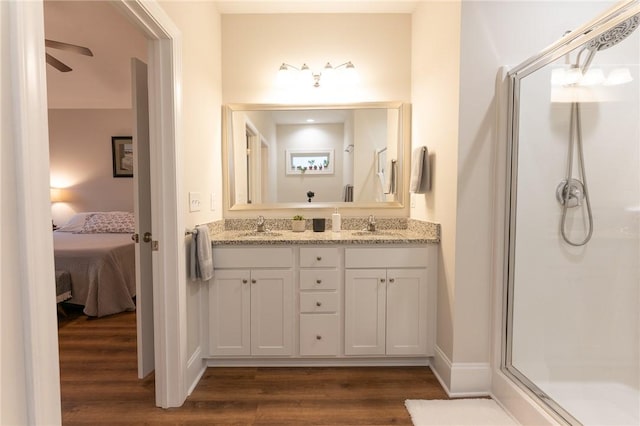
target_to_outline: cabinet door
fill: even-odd
[[[381,355],[385,353],[385,310],[386,288],[386,271],[378,269],[370,270],[345,270],[345,355]]]
[[[293,282],[291,270],[252,270],[251,275],[251,354],[267,356],[280,355],[292,355],[293,342]]]
[[[386,355],[424,355],[427,351],[427,339],[428,335],[427,322],[427,290],[426,269],[391,269],[387,270],[386,331]]]
[[[250,355],[250,274],[248,270],[217,270],[211,285],[209,293],[209,307],[210,323],[209,330],[211,355]]]

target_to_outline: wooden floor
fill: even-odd
[[[166,410],[154,407],[154,377],[137,380],[136,353],[135,313],[124,313],[105,318],[90,320],[76,313],[59,321],[59,329],[63,425],[88,424],[151,424],[264,425],[412,425],[404,405],[404,399],[447,399],[445,393],[430,370],[423,367],[357,368],[209,368],[197,387],[182,407]]]

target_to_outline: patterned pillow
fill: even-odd
[[[111,213],[107,214],[103,213],[95,213],[88,216],[82,229],[82,230],[77,233],[133,233],[135,226],[133,213]]]

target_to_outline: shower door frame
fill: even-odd
[[[573,416],[547,395],[512,364],[512,348],[515,254],[517,197],[520,91],[521,80],[531,74],[562,57],[640,12],[640,2],[636,0],[627,0],[617,4],[591,21],[568,34],[556,42],[512,69],[507,73],[508,89],[506,180],[503,278],[501,344],[501,371],[537,402],[543,409],[559,421],[569,424],[581,424]]]

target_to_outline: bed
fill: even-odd
[[[70,276],[72,297],[64,302],[85,306],[83,311],[87,316],[100,317],[126,311],[135,311],[134,297],[136,293],[135,272],[135,250],[131,235],[133,231],[133,214],[125,212],[91,212],[77,214],[66,224],[54,232],[54,254],[56,271],[67,271]]]

